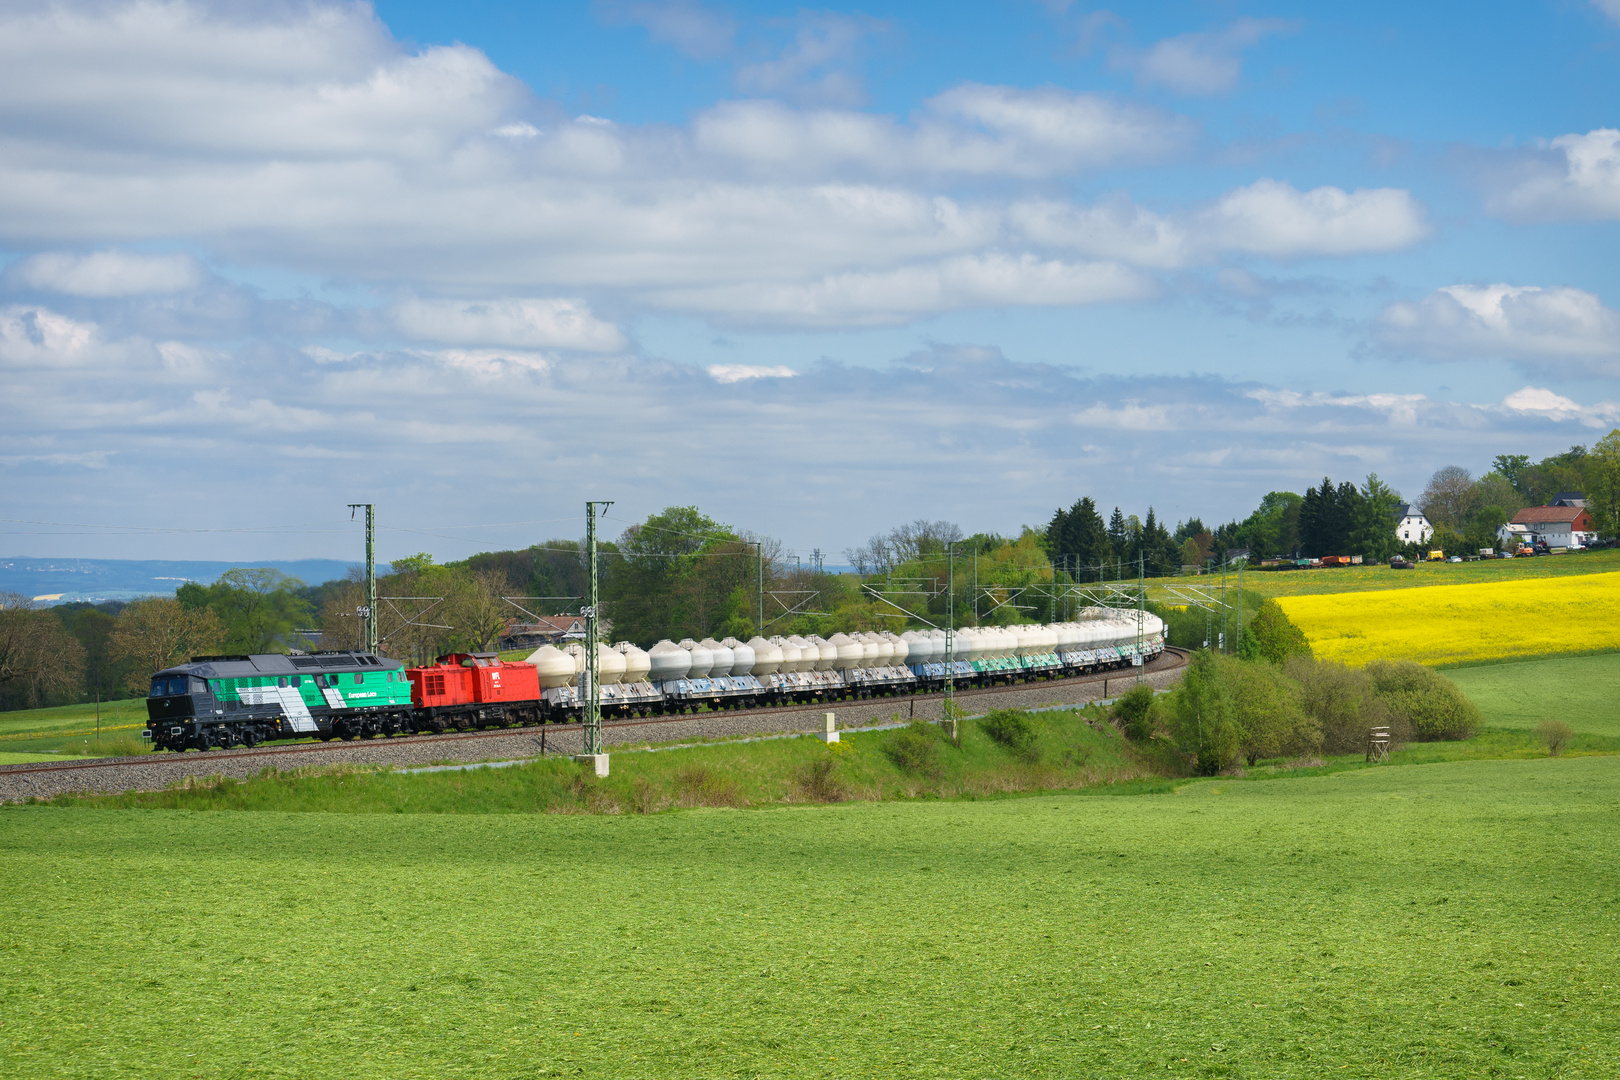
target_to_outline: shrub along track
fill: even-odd
[[[227,776],[244,779],[266,768],[290,769],[313,765],[346,764],[409,766],[452,761],[467,762],[578,753],[582,747],[581,725],[570,723],[336,743],[297,743],[278,747],[31,764],[0,766],[0,803],[59,794],[160,789],[190,777]],[[931,694],[806,704],[734,711],[713,711],[637,720],[603,721],[603,743],[608,746],[785,732],[822,730],[822,714],[835,711],[841,728],[855,728],[892,717],[940,719],[944,695]],[[959,691],[957,699],[971,709],[1022,708],[1097,701],[1134,683],[1134,674],[1128,669],[1098,675]],[[1189,659],[1185,650],[1169,648],[1145,669],[1149,683],[1159,689],[1173,683]]]

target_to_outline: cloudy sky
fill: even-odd
[[[1009,532],[1080,496],[1173,519],[1243,517],[1267,491],[1378,473],[1410,497],[1445,463],[1483,471],[1497,452],[1543,455],[1599,438],[1620,420],[1620,0],[1268,5],[1212,0],[1093,7],[1075,0],[878,4],[845,10],[683,0],[335,4],[9,1],[0,12],[0,555],[247,559],[357,555],[345,503],[378,503],[383,558],[425,549],[445,558],[582,532],[583,499],[615,500],[607,532],[676,502],[783,540],[791,551],[837,551],[914,516]]]

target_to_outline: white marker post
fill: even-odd
[[[835,713],[829,711],[825,714],[825,730],[816,736],[826,743],[836,743],[840,741],[839,732],[836,725]]]

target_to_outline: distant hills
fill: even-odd
[[[188,580],[208,584],[233,567],[272,567],[312,586],[345,577],[354,563],[337,560],[253,561],[231,562],[98,559],[53,559],[18,557],[0,559],[0,592],[16,592],[45,604],[85,601],[95,603],[111,600],[129,601],[145,596],[171,594]],[[387,571],[386,565],[379,565],[379,574]]]

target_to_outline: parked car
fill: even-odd
[[[1460,563],[1464,561],[1461,556],[1452,556],[1448,558],[1448,562],[1453,563]]]

